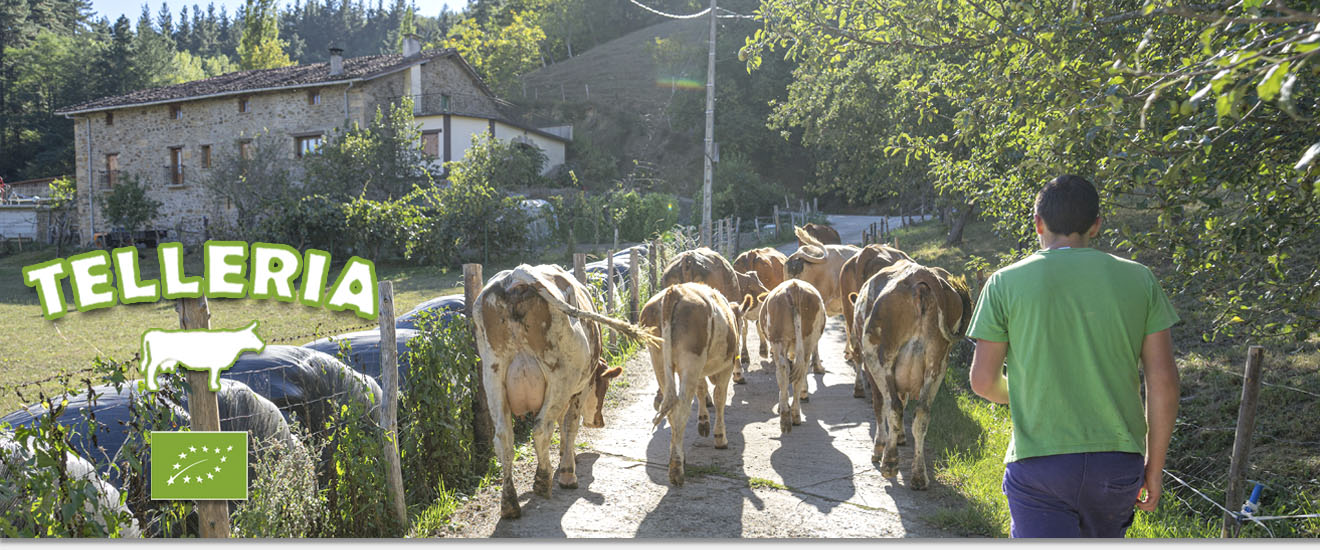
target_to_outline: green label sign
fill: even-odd
[[[190,431],[168,432],[151,432],[150,454],[151,462],[151,499],[156,500],[246,500],[248,480],[247,454],[248,432],[194,432]]]

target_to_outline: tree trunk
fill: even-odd
[[[962,241],[964,228],[974,217],[976,208],[974,203],[970,203],[963,206],[958,213],[957,217],[953,219],[952,224],[944,245],[949,246],[959,245]]]

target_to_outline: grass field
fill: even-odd
[[[1248,478],[1267,484],[1261,515],[1311,514],[1320,511],[1320,427],[1315,421],[1320,415],[1320,338],[1300,345],[1268,345]],[[1176,361],[1181,374],[1181,406],[1166,470],[1222,505],[1239,403],[1247,341],[1204,342],[1201,337],[1204,319],[1194,296],[1170,296],[1185,322],[1174,328]],[[950,356],[948,375],[934,406],[929,442],[935,456],[936,478],[965,496],[972,505],[964,509],[939,511],[932,519],[943,527],[971,535],[1007,536],[1009,524],[1008,506],[1001,492],[1003,457],[1012,432],[1007,406],[995,405],[972,394],[967,380],[972,346],[959,342]],[[1129,537],[1218,537],[1222,513],[1210,503],[1166,476],[1161,507],[1153,514],[1138,511]],[[988,223],[978,222],[968,226],[962,246],[943,248],[944,232],[939,224],[931,222],[895,231],[903,249],[923,264],[940,266],[975,279],[964,267],[971,255],[990,258],[1012,245],[993,236]],[[1275,536],[1320,537],[1320,519],[1275,521],[1268,524]],[[1270,537],[1263,528],[1248,524],[1243,536]],[[1156,262],[1149,262],[1158,276],[1168,276]],[[1097,247],[1115,254],[1098,242]]]

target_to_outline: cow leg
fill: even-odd
[[[536,472],[534,483],[534,492],[538,495],[550,499],[552,495],[551,479],[552,473],[549,447],[555,423],[562,418],[572,398],[557,394],[548,390],[545,397],[546,403],[538,413],[533,429],[533,443],[537,459]],[[553,403],[563,403],[558,408],[551,408]]]
[[[487,398],[488,407],[493,423],[493,444],[502,472],[501,518],[514,519],[522,515],[513,478],[514,463],[513,426],[512,416],[505,400],[503,379],[496,380],[496,372],[501,372],[493,364],[484,374],[484,388]]]
[[[820,356],[818,350],[813,350],[811,354],[812,362],[812,370],[814,374],[825,374],[826,372],[821,363]]]
[[[750,367],[750,356],[747,349],[747,330],[748,320],[740,318],[738,321],[739,339],[740,348],[739,363],[741,367]]]
[[[806,394],[806,365],[797,366],[793,366],[791,377],[793,388],[795,394],[792,403],[790,412],[792,425],[796,426],[801,424],[803,420],[801,409],[802,403],[807,401]]]
[[[698,423],[697,427],[699,436],[706,437],[710,435],[710,428],[709,409],[713,404],[709,395],[709,389],[706,382],[706,377],[697,376],[697,382],[701,397],[698,401]]]
[[[567,489],[575,489],[579,486],[575,470],[575,439],[581,423],[580,410],[580,399],[576,395],[571,401],[560,421],[560,464],[558,470],[558,483],[560,487]],[[589,388],[585,391],[594,391]]]
[[[669,475],[671,485],[682,486],[685,480],[683,442],[686,425],[692,407],[692,403],[697,393],[696,385],[690,382],[680,388],[678,403],[671,409],[668,416],[671,432]],[[700,377],[695,377],[698,382],[704,385],[704,380]]]
[[[853,398],[863,398],[866,396],[864,372],[866,371],[862,361],[859,360],[854,362],[855,379],[853,391]]]
[[[892,361],[884,369],[883,380],[878,380],[876,386],[880,391],[884,405],[884,409],[888,430],[885,436],[885,442],[881,459],[881,472],[884,477],[896,477],[898,468],[898,454],[897,447],[898,435],[903,432],[902,420],[903,410],[898,394],[896,379],[894,371],[896,361]]]
[[[790,392],[795,390],[791,377],[791,371],[792,367],[787,357],[786,345],[777,342],[772,345],[772,354],[776,371],[776,379],[779,391],[778,400],[778,411],[780,418],[781,435],[790,433],[793,425],[789,401],[790,397]]]
[[[896,440],[896,445],[901,446],[906,446],[907,442],[906,433],[900,421],[898,432],[895,434]],[[910,396],[907,394],[903,394],[899,396],[899,401],[898,408],[901,421],[901,419],[906,410],[907,404]]]
[[[769,347],[764,329],[763,323],[758,320],[757,323],[757,333],[759,337],[759,351],[760,357],[765,358],[769,353]]]
[[[664,381],[662,351],[659,347],[647,346],[657,383],[657,391],[653,403],[654,409],[658,412],[663,400],[663,391],[666,384],[666,379]]]
[[[714,439],[714,445],[716,449],[726,449],[728,445],[725,422],[725,417],[724,413],[730,384],[731,372],[726,371],[715,376],[713,381],[715,385],[714,393],[715,401],[714,405],[716,418],[715,420]]]
[[[926,376],[916,404],[916,409],[912,428],[914,444],[912,475],[909,487],[914,490],[925,490],[928,486],[928,480],[926,466],[924,458],[924,440],[928,426],[931,406],[944,377],[942,365],[945,357],[939,357],[932,361],[927,361]]]
[[[871,401],[873,411],[876,421],[876,435],[873,452],[872,462],[879,462],[882,455],[883,444],[885,435],[887,433],[885,409],[883,400],[875,396]],[[879,387],[869,369],[863,369],[862,375],[871,388]]]

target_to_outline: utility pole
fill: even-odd
[[[717,15],[716,0],[710,0],[710,29],[706,94],[704,158],[704,172],[702,198],[702,244],[706,246],[712,246],[712,191],[714,146],[713,133],[714,111],[714,87],[716,52],[715,47]]]

